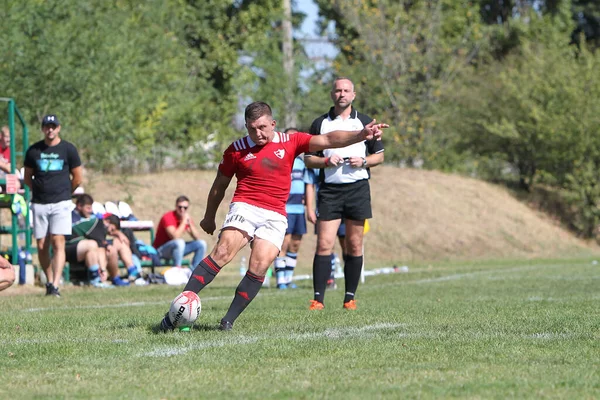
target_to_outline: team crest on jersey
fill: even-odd
[[[250,153],[249,152],[243,160],[244,161],[248,161],[254,159],[256,159],[256,156],[254,154]]]
[[[274,154],[280,159],[284,159],[283,158],[285,155],[285,150],[283,149],[279,149],[275,151],[274,150]]]

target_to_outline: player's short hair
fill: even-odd
[[[110,224],[115,225],[115,226],[119,231],[121,228],[121,226],[119,217],[113,214],[110,214],[105,217],[105,218],[109,223]]]
[[[190,201],[188,197],[184,195],[179,195],[181,196],[178,196],[175,203],[176,205],[184,201],[189,203]]]
[[[76,205],[80,206],[91,205],[94,203],[92,196],[86,193],[82,193],[84,194],[79,195],[76,202]]]
[[[284,133],[288,134],[292,134],[298,132],[298,129],[293,127],[292,127],[285,129]]]
[[[255,121],[262,117],[266,115],[272,117],[272,109],[268,104],[263,102],[258,101],[250,104],[246,107],[245,112],[245,121]]]
[[[10,131],[8,126],[3,126],[0,128],[2,136],[10,136]]]

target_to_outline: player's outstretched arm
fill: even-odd
[[[216,224],[215,219],[218,208],[224,197],[225,192],[231,181],[232,177],[224,176],[219,170],[208,195],[207,204],[204,217],[200,224],[201,228],[207,233],[212,235],[216,228]]]
[[[313,152],[331,148],[335,148],[344,147],[349,145],[367,140],[378,139],[382,136],[382,130],[389,127],[389,125],[382,123],[376,123],[376,120],[373,120],[360,131],[344,131],[338,130],[330,132],[326,134],[316,135],[311,138],[309,144],[309,151]]]

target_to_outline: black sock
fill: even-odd
[[[354,256],[346,255],[345,258],[344,275],[345,273],[345,292],[344,303],[354,299],[355,293],[357,289],[360,279],[363,261],[363,256]]]
[[[317,255],[315,254],[313,262],[313,280],[314,296],[314,300],[324,303],[324,296],[328,280],[330,276],[331,270],[331,255]]]
[[[265,278],[258,276],[248,271],[237,287],[234,298],[226,314],[223,318],[223,320],[233,323],[256,296],[261,288]]]
[[[209,255],[202,260],[194,270],[190,278],[183,291],[192,291],[198,293],[214,279],[216,275],[220,272],[221,268]]]

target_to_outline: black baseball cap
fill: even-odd
[[[60,123],[56,115],[52,114],[51,114],[44,116],[41,126],[50,125],[54,125],[58,126],[61,124]]]

